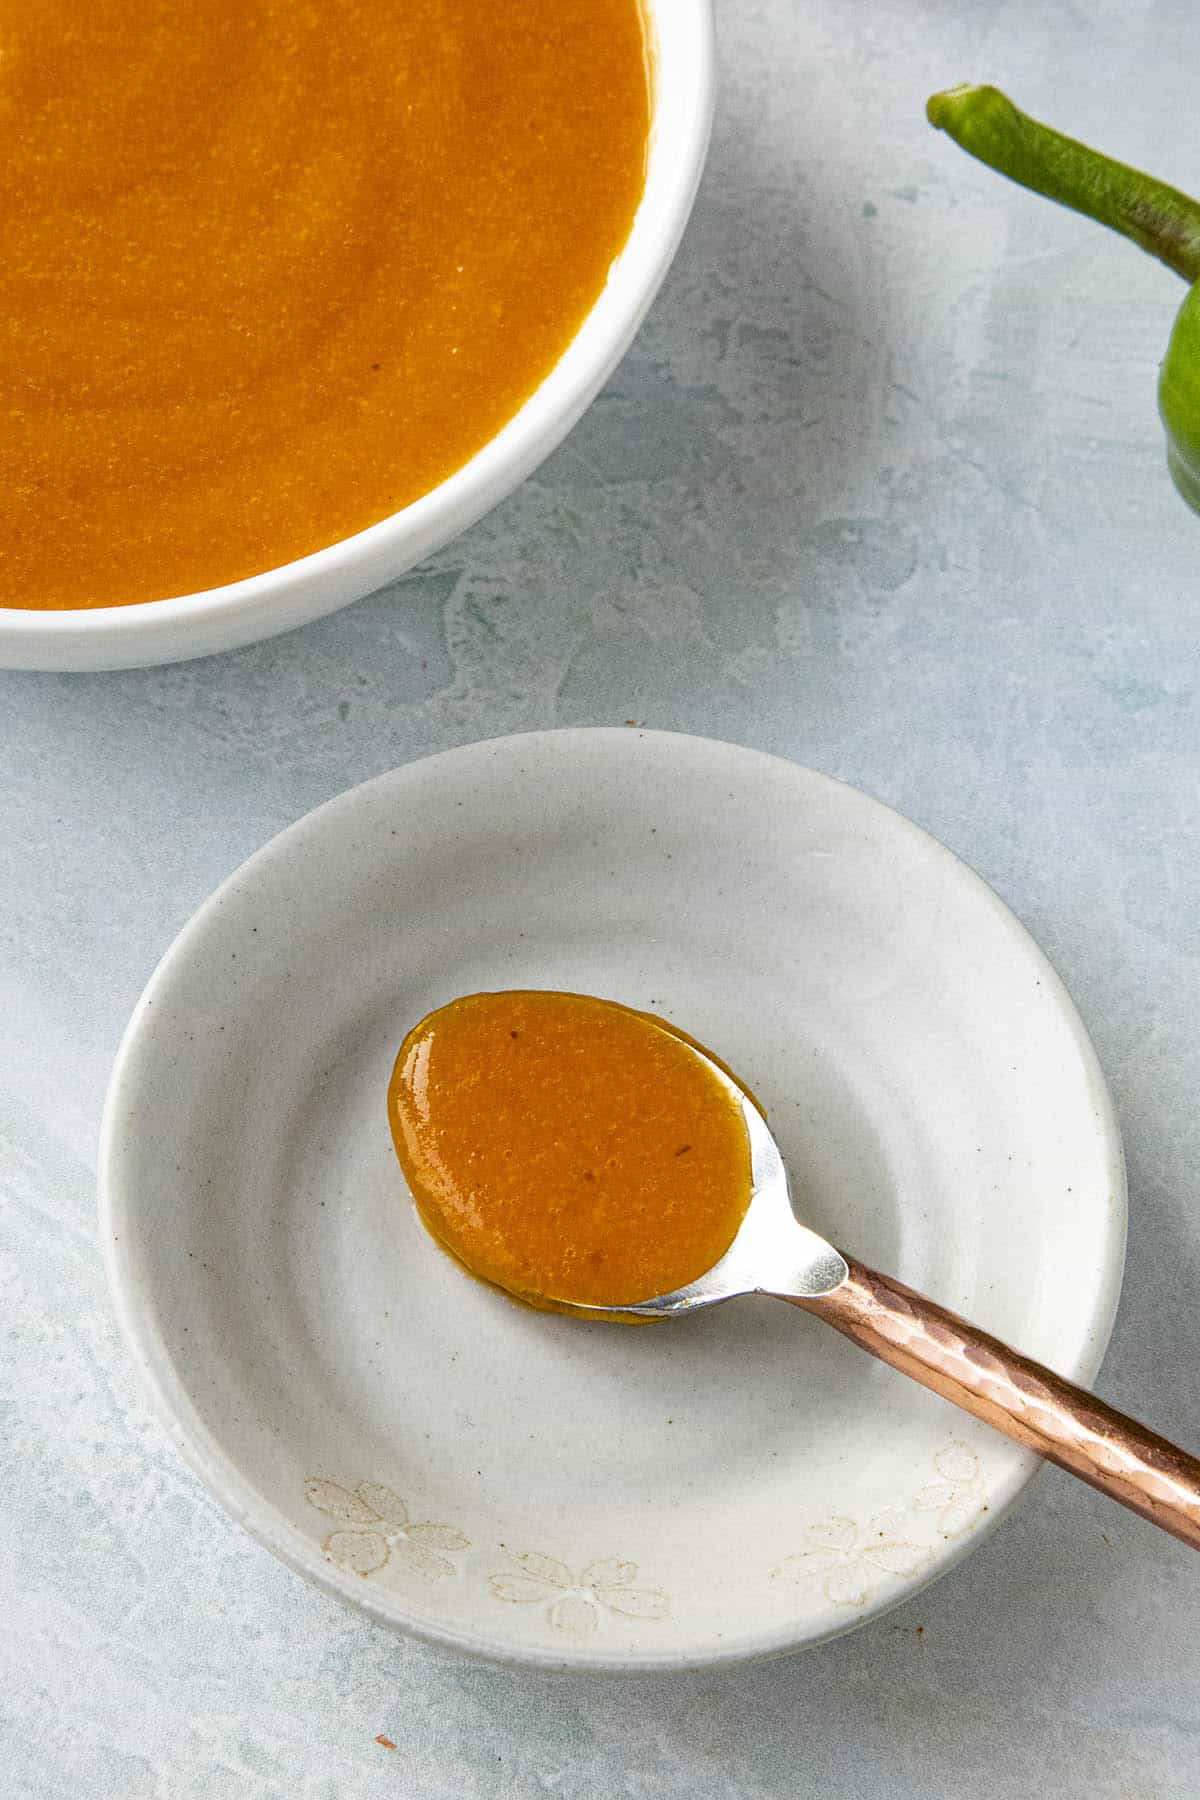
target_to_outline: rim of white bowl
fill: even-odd
[[[613,1674],[677,1673],[762,1662],[816,1647],[882,1617],[949,1572],[996,1531],[1043,1464],[1036,1455],[1013,1446],[1014,1462],[990,1492],[986,1519],[962,1538],[945,1544],[927,1576],[909,1581],[884,1605],[805,1637],[793,1620],[745,1643],[642,1655],[524,1645],[466,1624],[454,1629],[408,1611],[401,1596],[340,1571],[247,1479],[202,1419],[174,1364],[150,1296],[141,1285],[132,1223],[120,1178],[120,1112],[126,1071],[148,1019],[148,1006],[190,952],[192,939],[248,869],[312,829],[318,818],[354,806],[365,789],[427,777],[454,761],[496,753],[518,757],[551,741],[605,739],[626,744],[634,734],[618,727],[574,727],[525,733],[459,746],[387,771],[342,792],[279,832],[229,875],[198,907],[155,967],[122,1036],[105,1097],[98,1156],[98,1206],[102,1256],[117,1324],[146,1396],[183,1460],[239,1526],[297,1574],[386,1627],[446,1650],[504,1665],[554,1672]],[[1094,1381],[1111,1339],[1123,1280],[1128,1214],[1125,1162],[1118,1119],[1095,1048],[1068,990],[1035,939],[990,886],[956,854],[908,817],[851,784],[783,757],[695,735],[641,729],[636,737],[695,755],[728,753],[844,790],[902,827],[935,853],[1022,945],[1067,1026],[1088,1079],[1109,1174],[1104,1250],[1092,1269],[1095,1293],[1077,1352],[1058,1372],[1086,1386]]]
[[[132,667],[181,660],[259,641],[331,613],[383,586],[466,529],[521,484],[569,432],[626,353],[674,258],[695,201],[711,133],[715,80],[713,0],[640,0],[653,63],[654,87],[645,187],[628,239],[610,269],[606,284],[561,359],[497,435],[442,483],[388,518],[315,553],[232,583],[172,598],[114,606],[49,610],[0,606],[0,667],[53,671]]]

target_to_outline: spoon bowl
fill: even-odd
[[[751,1199],[733,1243],[716,1264],[697,1279],[667,1294],[621,1307],[584,1306],[554,1298],[554,1303],[581,1314],[625,1320],[673,1317],[709,1307],[740,1295],[756,1293],[797,1300],[827,1294],[846,1281],[849,1266],[839,1250],[796,1218],[786,1168],[780,1149],[761,1111],[721,1065],[693,1045],[689,1046],[737,1103],[745,1124],[751,1152]]]

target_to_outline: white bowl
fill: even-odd
[[[480,452],[439,486],[391,517],[320,552],[262,574],[205,592],[129,606],[53,611],[0,607],[0,667],[51,670],[93,670],[161,664],[220,651],[269,637],[335,611],[382,586],[464,530],[519,485],[561,441],[596,395],[630,344],[670,265],[690,213],[703,166],[711,124],[714,70],[711,0],[643,0],[648,32],[654,51],[654,102],[645,190],[628,241],[612,267],[606,286],[559,363],[510,422]]]
[[[582,989],[663,1011],[727,1057],[762,1097],[793,1171],[800,1208],[822,1232],[1076,1379],[1092,1379],[1107,1341],[1123,1265],[1124,1187],[1118,1131],[1093,1052],[1069,998],[1026,932],[974,875],[910,823],[848,787],[781,761],[704,740],[620,730],[541,733],[457,750],[383,776],[322,807],[261,850],[200,908],[152,979],[128,1029],[108,1092],[101,1151],[101,1229],[116,1309],[134,1360],[175,1443],[230,1514],[291,1566],[382,1622],[467,1651],[540,1667],[680,1668],[792,1650],[860,1624],[948,1568],[992,1528],[1029,1478],[1036,1460],[785,1305],[749,1299],[642,1331],[530,1313],[468,1278],[415,1221],[391,1147],[384,1093],[400,1037],[425,1011],[464,991],[519,985]]]

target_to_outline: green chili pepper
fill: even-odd
[[[1169,469],[1182,496],[1200,512],[1200,203],[1147,175],[1114,160],[1026,116],[995,87],[963,85],[933,96],[926,107],[931,124],[945,131],[968,152],[1016,182],[1113,228],[1165,263],[1192,285],[1176,320],[1160,373],[1159,405],[1167,436]]]

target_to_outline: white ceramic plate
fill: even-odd
[[[802,1646],[866,1620],[956,1561],[996,1522],[1030,1475],[1034,1460],[786,1306],[746,1299],[692,1319],[635,1330],[526,1313],[459,1272],[416,1223],[389,1144],[384,1090],[400,1037],[428,1009],[471,989],[537,985],[584,990],[661,1011],[715,1048],[762,1096],[793,1170],[800,1208],[823,1233],[1075,1378],[1092,1379],[1111,1329],[1124,1248],[1124,1186],[1119,1137],[1097,1062],[1069,998],[1037,948],[998,899],[945,849],[885,807],[825,777],[743,749],[668,734],[594,730],[520,736],[447,753],[369,782],[316,811],[266,846],[205,903],[164,959],[133,1016],[111,1082],[101,1148],[101,1226],[116,1305],[132,1354],[178,1447],[230,1514],[297,1570],[388,1623],[467,1651],[543,1666],[637,1669],[718,1663]]]

